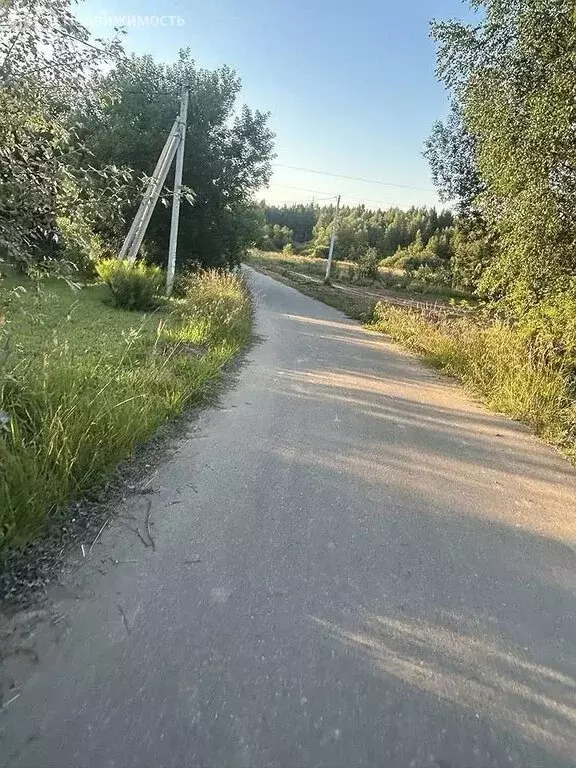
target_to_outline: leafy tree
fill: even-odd
[[[272,225],[268,224],[265,227],[265,235],[263,245],[264,248],[268,250],[281,250],[286,246],[292,243],[293,233],[288,227],[275,224]]]
[[[457,228],[451,243],[453,254],[450,261],[452,270],[454,287],[473,292],[477,291],[484,273],[496,257],[496,248],[494,242],[488,237],[479,233],[471,231],[467,228]]]
[[[108,96],[92,109],[83,129],[84,139],[97,159],[131,167],[146,174],[151,173],[177,113],[182,83],[190,88],[190,102],[185,151],[183,183],[194,192],[193,204],[184,203],[181,214],[179,248],[184,259],[211,266],[220,266],[238,263],[244,250],[259,238],[254,229],[236,225],[245,220],[253,192],[269,181],[273,154],[273,136],[267,125],[268,115],[244,106],[236,112],[236,103],[241,81],[229,67],[211,71],[198,68],[187,50],[182,50],[175,64],[157,63],[149,56],[132,56],[119,62],[115,68],[99,79],[99,88]],[[151,221],[147,237],[150,256],[158,260],[164,260],[169,236],[170,212],[166,207],[158,206]]]
[[[427,250],[433,253],[441,259],[448,262],[453,256],[454,252],[452,243],[454,232],[453,228],[449,228],[438,232],[429,238],[426,246]]]
[[[478,172],[476,160],[476,138],[466,126],[461,112],[457,104],[453,103],[448,117],[445,123],[439,121],[435,123],[426,144],[424,155],[429,160],[433,181],[438,189],[442,201],[447,202],[456,201],[461,216],[478,214],[473,204],[484,187]]]
[[[576,259],[576,73],[574,66],[576,47],[576,27],[573,1],[567,0],[475,0],[473,5],[483,11],[482,21],[475,27],[454,21],[434,23],[433,33],[439,44],[438,73],[453,95],[466,132],[474,138],[474,166],[483,186],[473,202],[484,219],[490,249],[495,251],[479,282],[480,288],[517,315],[552,294],[572,290]]]
[[[24,265],[58,256],[63,243],[74,241],[76,247],[90,239],[88,231],[98,216],[109,219],[125,182],[125,172],[117,168],[95,168],[87,162],[83,148],[78,141],[73,113],[80,97],[87,97],[92,79],[102,64],[117,59],[121,51],[118,40],[89,42],[89,33],[72,15],[69,0],[15,0],[0,7],[0,108],[3,118],[0,124],[0,248],[4,257]],[[81,219],[89,207],[93,220]],[[76,217],[77,227],[69,227],[71,214]]]
[[[358,262],[358,273],[360,277],[372,280],[378,279],[379,275],[378,267],[380,259],[378,252],[374,247],[368,247],[364,253],[361,256]]]

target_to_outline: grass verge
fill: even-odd
[[[453,318],[436,311],[422,312],[379,303],[375,308],[371,328],[385,333],[445,373],[457,377],[473,393],[479,396],[488,407],[529,425],[543,438],[559,447],[572,459],[576,459],[576,386],[572,367],[529,344],[519,329],[499,321],[483,324],[470,317]]]
[[[209,397],[224,365],[248,342],[251,332],[251,312],[248,294],[240,277],[211,271],[188,279],[183,297],[167,303],[161,310],[148,314],[121,311],[102,302],[106,290],[101,284],[74,291],[62,281],[31,282],[10,275],[0,283],[0,320],[3,324],[0,349],[0,552],[22,546],[60,519],[69,500],[96,486],[120,460],[149,438],[161,423]]]
[[[331,279],[335,287],[352,290],[364,288],[384,296],[394,294],[400,299],[406,299],[418,302],[457,302],[466,305],[474,304],[475,300],[470,295],[446,285],[428,283],[412,278],[402,270],[378,268],[378,280],[360,276],[358,263],[342,260],[335,260]],[[246,261],[258,270],[277,274],[304,286],[303,276],[323,280],[326,270],[326,259],[300,254],[288,254],[281,252],[254,250],[248,254]]]

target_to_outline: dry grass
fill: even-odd
[[[576,458],[576,413],[575,384],[571,367],[560,362],[551,362],[549,357],[528,344],[525,337],[515,328],[502,322],[480,323],[470,317],[452,318],[437,312],[425,313],[378,303],[375,309],[372,327],[385,333],[409,349],[423,356],[426,361],[443,371],[460,379],[469,390],[481,397],[488,407],[530,425],[543,438],[559,447],[572,458]]]

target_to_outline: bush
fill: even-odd
[[[90,226],[79,218],[74,220],[65,216],[61,216],[56,218],[59,232],[59,243],[61,250],[61,258],[70,264],[73,268],[92,276],[97,262],[103,259],[105,250],[100,237],[94,233]]]
[[[97,274],[110,289],[114,306],[129,310],[145,311],[156,308],[160,302],[160,294],[164,281],[163,272],[160,267],[147,264],[143,261],[133,262],[113,258],[100,260],[96,265]]]
[[[314,258],[320,258],[324,259],[328,258],[329,250],[329,246],[317,245],[313,247],[310,255]]]
[[[281,226],[277,224],[267,224],[263,241],[259,244],[264,247],[265,250],[281,250],[288,244],[292,242],[294,232],[286,226]]]
[[[398,259],[399,258],[398,254],[395,254],[384,258],[380,261],[379,266],[383,268],[395,267]]]
[[[396,259],[395,266],[399,268],[404,269],[406,273],[410,274],[415,272],[422,267],[428,267],[435,270],[443,266],[443,262],[439,257],[432,253],[427,252],[423,252],[419,254],[409,254]]]
[[[286,254],[291,255],[295,253],[292,243],[289,243],[285,244],[282,250],[283,253]]]
[[[358,261],[358,273],[361,278],[372,280],[378,279],[379,275],[379,263],[380,259],[377,250],[372,247],[368,247],[360,257]]]
[[[576,280],[571,292],[566,294],[559,294],[548,297],[532,308],[521,317],[517,325],[519,332],[529,345],[530,349],[534,349],[552,365],[559,366],[567,366],[576,376]]]
[[[405,289],[410,281],[409,277],[406,273],[400,274],[389,270],[379,271],[380,280],[384,287],[395,289]]]

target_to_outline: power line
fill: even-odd
[[[294,200],[294,198],[277,200],[267,200],[265,194],[261,192],[262,196],[261,201],[265,202],[271,206],[288,205],[312,205],[329,200],[334,200],[336,196],[324,197],[318,197],[314,196],[310,198]]]
[[[398,203],[393,203],[389,201],[378,200],[362,197],[356,197],[344,194],[341,196],[343,198],[361,203],[371,203],[386,207],[393,207],[398,206]],[[268,186],[271,187],[278,187],[286,189],[290,189],[298,191],[302,191],[314,194],[324,195],[326,190],[322,191],[314,190],[273,183]],[[337,195],[333,195],[323,199],[336,199]]]
[[[435,192],[435,189],[400,184],[396,184],[380,180],[368,179],[367,178],[322,171],[302,167],[287,165],[279,163],[273,163],[275,167],[301,171],[311,173],[338,178],[357,181],[391,187],[419,191]]]
[[[321,190],[323,191],[309,189],[275,183],[273,183],[268,186],[271,187],[277,187],[286,189],[290,189],[298,191],[302,191],[314,194],[322,195],[326,195],[326,190]],[[338,195],[332,195],[324,199],[335,199]]]

